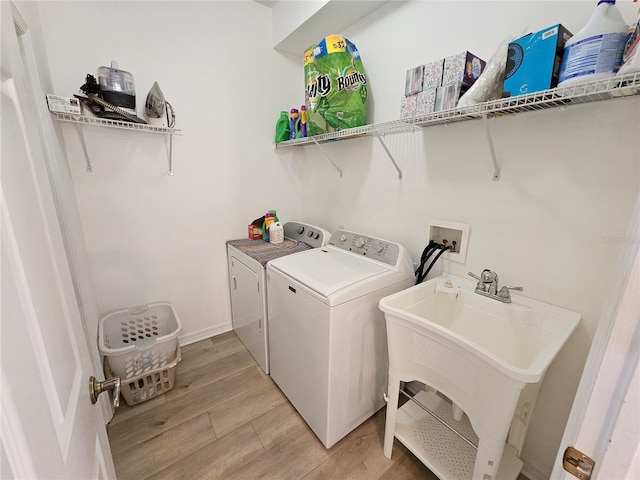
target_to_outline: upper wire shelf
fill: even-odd
[[[156,125],[144,124],[115,120],[96,117],[91,117],[66,113],[52,112],[57,120],[75,123],[93,125],[130,130],[143,131],[153,133],[175,135],[182,135],[182,130]]]
[[[276,143],[276,148],[322,143],[334,140],[402,133],[418,130],[425,127],[493,117],[554,108],[631,96],[640,95],[640,72],[593,81],[569,87],[563,87],[486,102],[471,106],[440,111],[421,116],[410,117],[404,119],[341,130],[324,134]]]

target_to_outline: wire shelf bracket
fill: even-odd
[[[493,141],[490,127],[488,119],[486,113],[483,113],[482,116],[483,123],[492,160],[494,169],[493,177],[493,181],[500,181],[500,168],[497,160]]]
[[[378,132],[374,132],[375,137],[376,137],[392,163],[398,173],[398,180],[402,180],[402,171],[395,160],[382,138],[383,133]]]
[[[313,141],[318,148],[325,156],[333,166],[339,174],[339,175],[342,179],[343,176],[343,172],[341,168],[337,165],[333,159],[329,154],[320,144],[314,137],[311,137]]]

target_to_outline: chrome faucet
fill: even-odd
[[[511,299],[510,290],[523,291],[522,287],[503,286],[499,291],[498,288],[498,274],[488,269],[484,269],[479,276],[476,275],[468,271],[468,275],[478,280],[475,290],[475,292],[481,295],[498,300],[504,303],[511,303]]]

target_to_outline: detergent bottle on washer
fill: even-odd
[[[270,224],[269,230],[270,243],[276,244],[283,243],[284,239],[284,230],[282,225],[279,221],[275,221]]]

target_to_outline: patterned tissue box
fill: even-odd
[[[436,93],[436,89],[430,89],[430,90],[422,92],[416,95],[416,101],[415,116],[421,116],[426,115],[435,112]]]
[[[413,95],[408,97],[401,97],[401,107],[400,118],[406,118],[415,116],[417,95]]]

